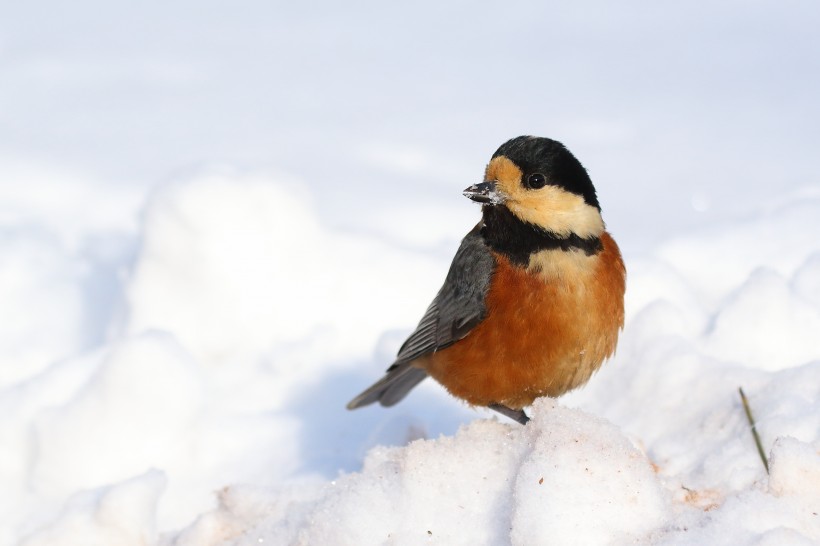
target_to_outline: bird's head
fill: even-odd
[[[514,218],[537,229],[561,238],[574,236],[583,239],[596,239],[605,230],[595,189],[585,169],[572,153],[559,142],[546,138],[527,136],[521,136],[505,142],[493,155],[486,169],[483,182],[470,186],[464,191],[464,195],[482,204],[485,216],[499,214],[498,208],[506,209]]]

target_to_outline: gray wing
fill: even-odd
[[[495,265],[495,261],[479,232],[480,223],[462,240],[443,285],[416,328],[399,350],[396,361],[387,371],[386,376],[348,403],[348,409],[354,409],[378,401],[384,406],[390,406],[398,402],[416,385],[426,377],[426,371],[411,365],[414,360],[447,347],[464,337],[485,318],[486,312],[485,300]]]
[[[470,232],[462,241],[442,287],[414,331],[403,344],[398,353],[396,362],[391,368],[444,348],[461,339],[484,318],[486,313],[485,298],[489,289],[490,281],[495,264],[494,259],[479,232],[480,224]]]

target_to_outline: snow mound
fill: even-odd
[[[648,460],[610,423],[577,410],[562,407],[545,398],[534,406],[533,420],[525,427],[484,420],[465,425],[454,437],[415,441],[403,448],[378,448],[371,450],[360,473],[345,475],[315,490],[311,498],[282,502],[282,491],[248,493],[240,488],[222,493],[221,509],[184,532],[173,543],[179,545],[208,544],[395,544],[542,544],[559,537],[562,544],[586,544],[640,539],[664,523],[668,508],[663,489]],[[233,530],[203,542],[204,530],[218,525]]]
[[[171,461],[193,455],[180,440],[194,423],[203,403],[203,388],[194,363],[169,334],[147,333],[124,341],[113,347],[83,387],[66,403],[40,412],[34,423],[34,439],[38,452],[30,479],[39,491],[66,493],[98,484],[114,482],[144,470],[145,460],[167,467]],[[93,446],[96,464],[89,464],[87,450],[75,449],[77,445]]]
[[[167,481],[164,474],[155,469],[130,480],[99,489],[77,493],[70,498],[56,521],[49,526],[22,540],[19,546],[69,546],[81,544],[85,546],[142,546],[153,543],[157,540],[156,516],[158,503]]]
[[[152,328],[173,332],[183,346],[207,366],[257,365],[261,359],[278,366],[269,354],[294,348],[302,361],[316,343],[322,345],[311,360],[325,360],[332,352],[340,360],[372,347],[373,339],[389,324],[402,325],[421,308],[440,283],[438,266],[422,255],[410,266],[404,253],[390,246],[323,229],[304,184],[279,175],[248,174],[219,170],[170,184],[155,192],[145,211],[140,251],[127,288],[128,304],[125,331],[133,334]],[[366,280],[396,278],[411,277],[415,283],[404,287],[400,298],[395,297],[389,284]],[[307,376],[316,375],[315,363],[302,362],[298,368]],[[298,376],[295,369],[281,371]]]
[[[0,368],[0,388],[13,384],[44,368],[46,363],[82,349],[84,311],[82,297],[83,267],[67,253],[60,243],[51,234],[38,230],[3,229],[0,225],[0,299],[5,309],[14,311],[0,313],[0,329],[4,334],[0,339],[0,355],[4,363]]]
[[[0,267],[0,291],[25,298],[50,297],[56,318],[22,312],[20,332],[44,343],[0,344],[0,352],[14,361],[2,378],[0,436],[0,542],[32,544],[160,543],[165,545],[332,544],[526,544],[530,543],[765,544],[820,541],[816,512],[820,490],[817,455],[820,444],[820,299],[820,246],[815,239],[820,198],[787,202],[736,225],[712,227],[665,244],[652,255],[628,258],[627,322],[615,357],[582,389],[556,401],[542,399],[531,409],[533,420],[525,427],[465,407],[427,380],[397,407],[344,411],[344,404],[382,372],[439,287],[461,233],[452,235],[449,252],[389,244],[377,233],[347,233],[326,227],[303,183],[283,177],[216,170],[169,184],[156,191],[147,204],[131,261],[106,250],[105,236],[87,248],[28,232],[8,239],[12,251]],[[767,477],[738,396],[738,386],[748,394],[772,473]],[[797,217],[801,226],[782,247],[764,236],[793,230]],[[112,293],[102,298],[88,285],[101,278]]]

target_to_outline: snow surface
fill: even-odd
[[[3,509],[6,538],[25,537],[22,544],[222,544],[539,543],[768,544],[820,540],[820,329],[820,241],[820,197],[802,197],[742,222],[712,228],[663,244],[653,256],[629,260],[628,321],[616,357],[583,389],[559,401],[540,400],[527,427],[464,408],[430,382],[397,407],[344,412],[344,401],[379,374],[405,332],[388,330],[379,341],[366,333],[411,319],[433,292],[441,268],[421,251],[397,250],[373,237],[347,235],[323,227],[303,190],[286,179],[222,173],[205,175],[166,186],[152,195],[143,217],[138,255],[125,282],[121,333],[98,349],[59,361],[2,390],[3,436]],[[772,470],[768,478],[757,455],[736,389],[740,385],[747,390]],[[763,233],[792,233],[790,246],[758,244]],[[74,312],[74,300],[67,298],[60,312]],[[715,264],[715,283],[703,271]],[[696,259],[704,269],[689,271]]]
[[[692,2],[679,6],[577,2],[565,7],[520,3],[503,10],[473,3],[311,5],[172,3],[123,6],[85,0],[74,4],[9,4],[0,20],[0,472],[0,545],[499,544],[814,544],[820,542],[820,227],[818,60],[818,6]],[[460,191],[478,179],[489,154],[505,139],[525,132],[556,137],[576,152],[596,180],[608,225],[624,250],[628,269],[627,322],[616,356],[580,391],[534,404],[527,427],[460,404],[429,380],[396,407],[344,411],[348,399],[378,378],[436,293],[460,238],[479,217]],[[772,473],[765,474],[740,402],[738,386],[748,395]]]

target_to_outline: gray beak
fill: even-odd
[[[463,195],[476,202],[484,204],[497,205],[502,203],[505,201],[504,196],[498,190],[496,181],[484,181],[470,186],[463,191]]]

